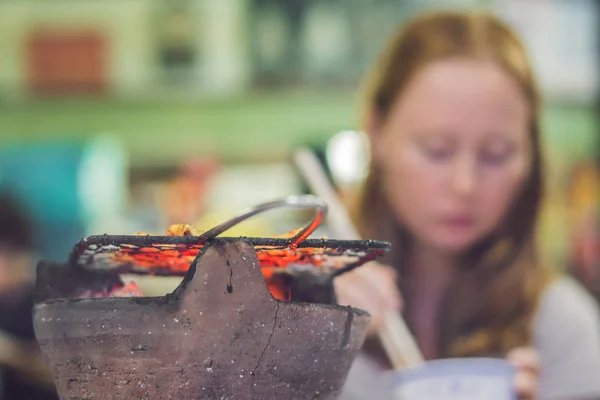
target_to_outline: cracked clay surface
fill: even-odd
[[[281,302],[273,298],[268,291],[253,247],[244,241],[222,242],[215,240],[198,258],[174,294],[156,298],[112,298],[77,301],[64,300],[38,304],[34,310],[37,337],[63,399],[190,399],[334,399],[340,391],[351,364],[363,342],[369,316],[348,308],[305,303]]]

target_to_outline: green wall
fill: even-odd
[[[300,142],[325,140],[328,136],[340,130],[356,127],[358,120],[355,95],[347,92],[298,93],[258,94],[226,100],[196,101],[158,101],[133,103],[104,101],[65,101],[29,102],[0,106],[0,145],[16,140],[37,141],[82,139],[99,133],[109,133],[121,136],[130,153],[132,167],[176,165],[181,158],[195,154],[216,153],[229,161],[260,161],[279,160],[287,156],[291,147]],[[593,151],[596,147],[597,129],[592,108],[548,106],[543,115],[543,123],[545,142],[550,158],[578,158]]]

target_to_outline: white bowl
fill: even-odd
[[[395,400],[516,400],[517,396],[514,389],[514,380],[517,369],[505,360],[492,358],[461,358],[459,359],[450,359],[434,360],[410,369],[392,372],[388,377]]]

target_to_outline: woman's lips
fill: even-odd
[[[454,216],[449,216],[442,218],[442,222],[444,225],[453,229],[462,230],[471,228],[474,224],[474,218],[469,215],[452,215]]]

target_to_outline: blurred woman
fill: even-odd
[[[529,398],[571,399],[600,397],[600,314],[589,294],[570,279],[553,275],[536,257],[535,226],[542,196],[543,174],[540,143],[539,98],[528,58],[520,40],[505,24],[490,15],[448,12],[420,16],[396,35],[378,60],[366,86],[365,128],[371,138],[371,167],[357,212],[358,225],[364,237],[386,240],[394,245],[383,265],[371,265],[339,278],[336,286],[339,302],[368,310],[372,315],[374,333],[383,322],[385,314],[391,310],[401,310],[426,358],[485,356],[510,357],[521,367],[516,383],[518,392]],[[388,368],[375,341],[367,340],[365,350],[372,371]],[[363,370],[349,374],[347,391],[349,399],[356,388],[368,388],[369,379]]]

